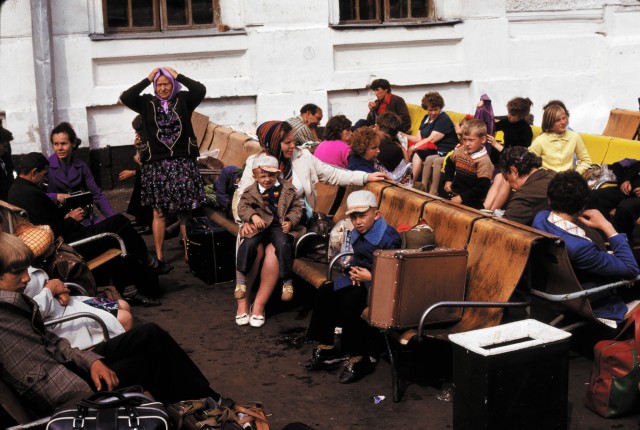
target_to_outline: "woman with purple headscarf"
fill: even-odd
[[[141,177],[142,189],[141,196],[142,206],[152,206],[154,215],[152,227],[157,258],[164,262],[163,247],[167,210],[176,210],[179,215],[182,236],[186,245],[186,221],[190,216],[191,210],[198,208],[206,202],[203,182],[196,164],[196,159],[199,155],[198,145],[191,122],[192,113],[205,97],[206,89],[204,85],[181,74],[169,67],[152,69],[150,75],[122,93],[120,99],[125,106],[140,114],[147,141],[142,142],[138,150],[142,164]],[[154,94],[140,94],[153,82]],[[190,91],[180,91],[183,85]]]

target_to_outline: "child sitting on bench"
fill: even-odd
[[[486,125],[480,120],[474,119],[465,122],[461,127],[461,143],[447,161],[443,178],[444,184],[445,197],[454,202],[463,204],[478,209],[483,207],[483,202],[490,187],[494,169],[484,144],[487,138]]]
[[[336,278],[332,285],[321,287],[318,291],[307,335],[309,339],[321,342],[312,352],[312,359],[306,367],[310,370],[319,370],[336,361],[340,361],[343,353],[349,354],[339,378],[339,383],[351,383],[374,371],[375,367],[371,357],[378,356],[375,341],[379,332],[362,319],[361,315],[368,303],[368,289],[372,280],[373,253],[379,249],[399,249],[401,244],[401,238],[395,229],[387,224],[380,214],[375,196],[370,191],[362,190],[351,193],[347,198],[347,214],[355,227],[350,236],[354,253],[353,259],[345,271],[345,275]],[[343,329],[340,342],[333,337],[337,327]]]
[[[304,227],[299,225],[303,212],[302,202],[291,183],[281,178],[277,159],[270,156],[260,156],[254,160],[253,167],[254,184],[245,189],[238,202],[238,216],[244,223],[251,223],[257,228],[258,232],[250,237],[244,237],[238,249],[237,258],[237,283],[234,294],[235,299],[243,299],[246,294],[246,276],[252,267],[256,257],[258,245],[263,242],[274,244],[279,265],[279,276],[283,280],[282,301],[290,301],[293,297],[292,269],[293,257],[293,246],[294,240],[304,233]],[[261,327],[264,323],[264,317],[254,317],[235,321],[240,325],[250,324],[254,327]]]

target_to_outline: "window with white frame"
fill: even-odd
[[[104,29],[106,33],[125,32],[149,32],[207,28],[215,27],[220,22],[220,11],[219,0],[102,0],[104,25]]]
[[[435,9],[434,0],[339,0],[339,20],[340,24],[377,24],[393,22],[425,22],[435,20]]]

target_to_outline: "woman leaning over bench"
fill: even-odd
[[[266,153],[279,160],[282,177],[293,184],[299,198],[304,199],[307,209],[303,217],[303,223],[315,205],[316,197],[314,185],[319,182],[342,186],[351,185],[363,185],[370,181],[378,181],[386,179],[386,175],[380,172],[372,173],[344,170],[322,162],[315,157],[307,150],[296,147],[291,127],[288,123],[279,121],[269,121],[260,125],[257,130],[258,139],[264,150],[247,159],[246,166],[251,166],[254,158]],[[264,307],[279,280],[278,275],[278,263],[273,246],[269,245],[264,250],[261,244],[254,266],[247,276],[247,285],[250,289],[260,263],[264,255],[264,261],[260,275],[260,286],[253,305],[249,308],[249,291],[243,299],[238,299],[238,306],[235,319],[238,325],[245,325],[249,323],[254,327],[260,327],[265,323]],[[253,183],[251,168],[244,170],[233,204],[234,214],[237,214],[238,197],[242,194],[246,187]],[[239,231],[240,237],[256,232],[252,224],[243,224]]]

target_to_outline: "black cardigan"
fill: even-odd
[[[206,93],[206,86],[179,73],[176,80],[185,86],[190,91],[180,91],[176,96],[177,100],[174,108],[178,115],[182,124],[182,129],[181,133],[172,149],[160,142],[157,137],[158,131],[155,115],[158,101],[154,95],[140,93],[152,83],[146,78],[123,92],[120,97],[123,104],[141,115],[145,132],[148,139],[148,146],[144,145],[140,150],[142,163],[169,158],[188,157],[195,158],[199,156],[198,146],[191,120],[191,116],[196,107],[202,102]]]

